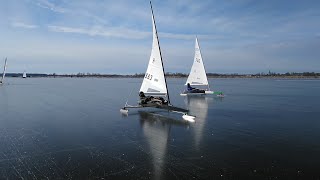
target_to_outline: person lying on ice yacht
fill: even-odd
[[[165,100],[165,99],[161,97],[145,96],[144,92],[140,91],[139,94],[140,100],[140,104],[142,105],[151,104],[151,103],[159,105],[165,105],[169,103]]]
[[[188,82],[187,85],[187,91],[190,93],[205,93],[205,90],[203,90],[191,87],[191,86]]]

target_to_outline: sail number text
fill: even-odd
[[[153,75],[152,75],[148,73],[146,73],[145,76],[146,79],[151,80],[152,80]]]

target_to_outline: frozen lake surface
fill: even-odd
[[[221,90],[226,94],[226,98],[200,97],[189,98],[178,96],[184,87],[185,79],[167,79],[172,104],[190,109],[191,113],[197,116],[196,123],[188,123],[182,120],[181,116],[157,110],[133,110],[126,116],[121,115],[119,111],[129,97],[129,104],[135,104],[142,79],[72,78],[6,78],[6,84],[0,87],[0,179],[197,179],[245,179],[249,178],[262,179],[290,179],[289,177],[304,179],[319,179],[320,172],[320,80],[236,79],[209,79],[214,90]]]

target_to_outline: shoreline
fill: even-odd
[[[320,81],[320,76],[311,77],[309,76],[262,76],[258,77],[254,76],[250,77],[246,76],[209,76],[206,78],[211,79],[314,79],[312,80],[319,79]],[[59,75],[53,76],[47,75],[49,76],[27,76],[27,78],[25,79],[32,78],[115,78],[134,78],[141,79],[144,77],[132,76],[123,75],[107,76],[79,76]],[[174,76],[166,76],[166,78],[171,79],[185,79],[188,77]],[[19,78],[23,79],[21,75],[21,77],[13,76],[9,76],[5,78]]]
[[[272,73],[264,74],[266,73],[248,74],[236,74],[238,73],[229,74],[207,73],[207,78],[232,78],[259,79],[320,79],[320,73],[310,72],[305,72],[299,73],[293,72],[291,73]],[[146,74],[142,73],[128,74],[127,75],[117,74],[110,74],[88,73],[66,74],[60,74],[54,73],[50,74],[46,73],[27,73],[27,78],[144,78]],[[165,74],[166,78],[187,78],[189,74],[179,73],[171,73],[169,72]],[[7,73],[6,76],[7,77],[22,78],[22,73]]]

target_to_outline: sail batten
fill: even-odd
[[[147,95],[162,96],[167,96],[169,102],[169,96],[167,88],[162,59],[160,47],[157,33],[155,21],[152,8],[151,2],[150,1],[152,15],[153,35],[153,40],[151,53],[146,73],[145,74],[144,79],[141,86],[140,91],[145,92],[143,93]]]
[[[205,69],[204,66],[202,57],[198,41],[197,37],[196,39],[195,46],[195,52],[194,61],[190,72],[188,78],[186,82],[186,84],[195,85],[208,85],[208,82]]]

